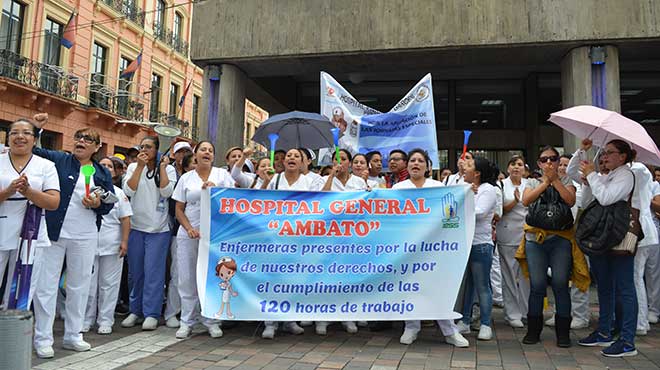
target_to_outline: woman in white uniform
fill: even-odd
[[[126,254],[128,249],[128,238],[130,230],[130,218],[132,211],[129,200],[120,188],[114,186],[115,194],[118,200],[111,211],[103,217],[101,228],[99,233],[97,253],[95,256],[85,317],[82,332],[88,332],[95,322],[98,326],[97,333],[103,335],[111,334],[114,321],[114,313],[119,291],[123,266],[123,258]],[[113,178],[115,174],[114,161],[107,157],[98,162],[110,171]]]
[[[131,227],[128,256],[130,293],[130,314],[122,322],[122,327],[132,327],[143,320],[142,330],[156,330],[162,310],[165,280],[166,261],[171,239],[169,223],[169,198],[173,192],[176,181],[176,169],[169,165],[169,159],[166,155],[161,159],[158,151],[159,137],[149,136],[142,139],[140,152],[137,157],[137,162],[129,165],[123,184],[124,193],[130,197],[134,215],[131,219]]]
[[[392,189],[409,189],[431,187],[440,187],[444,184],[430,178],[431,161],[427,152],[421,149],[413,149],[408,155],[408,171],[410,175],[410,179],[401,182],[394,185]],[[437,323],[441,330],[446,342],[457,347],[469,347],[469,342],[460,333],[453,320],[437,320]],[[408,345],[413,343],[417,338],[418,333],[421,329],[421,322],[418,320],[406,320],[404,332],[400,339],[400,343]]]
[[[505,321],[513,328],[520,328],[525,327],[521,319],[527,315],[527,302],[530,289],[529,282],[523,275],[519,264],[515,258],[516,251],[523,237],[523,227],[528,208],[522,205],[522,196],[527,181],[523,177],[525,162],[522,156],[514,155],[508,162],[508,170],[509,177],[503,180],[503,215],[497,225],[497,247],[499,252],[503,286],[502,285]]]
[[[94,259],[96,252],[102,216],[110,212],[114,205],[101,202],[100,198],[94,194],[86,195],[85,177],[82,172],[83,166],[90,165],[94,167],[95,173],[90,179],[90,188],[100,186],[104,192],[113,192],[112,178],[109,172],[91,157],[102,147],[99,133],[94,128],[82,128],[74,133],[73,138],[74,147],[72,154],[33,147],[33,153],[54,162],[58,173],[61,197],[57,211],[46,211],[46,221],[51,247],[36,249],[34,273],[37,278],[36,286],[33,297],[35,316],[34,346],[38,356],[44,358],[53,357],[53,325],[55,317],[57,292],[63,265],[66,257],[66,294],[64,319],[65,324],[62,348],[81,352],[91,350],[91,345],[83,340],[82,330]],[[41,122],[47,121],[47,116]]]
[[[179,180],[172,197],[176,202],[176,217],[180,224],[177,236],[178,287],[181,298],[181,315],[180,326],[176,333],[176,337],[180,339],[186,338],[191,335],[193,325],[200,322],[207,328],[210,336],[214,338],[221,337],[223,333],[217,320],[201,317],[199,298],[197,294],[196,271],[200,233],[201,203],[202,192],[209,188],[214,186],[229,188],[234,187],[234,181],[226,170],[222,168],[213,167],[213,162],[215,158],[215,147],[210,141],[201,141],[194,149],[197,164],[196,169],[185,173]]]
[[[282,164],[284,168],[283,172],[273,174],[275,170],[269,167],[264,172],[264,181],[261,186],[261,189],[276,190],[299,190],[306,191],[311,189],[311,182],[309,178],[302,173],[301,168],[303,161],[303,153],[297,148],[287,150]],[[264,330],[261,337],[265,339],[273,339],[279,322],[266,321]],[[295,322],[282,322],[283,329],[288,332],[297,335],[304,333],[304,329]]]
[[[246,160],[253,154],[253,150],[250,148],[244,148],[242,158],[238,160],[231,169],[231,176],[240,188],[260,189],[264,181],[264,173],[269,169],[269,158],[265,157],[261,158],[257,161],[256,169],[255,170],[256,174],[245,172],[242,170]]]
[[[9,266],[2,305],[2,309],[6,309],[12,282],[22,224],[27,207],[29,203],[46,210],[53,210],[57,209],[60,197],[58,175],[53,163],[31,153],[40,132],[30,120],[20,119],[10,124],[8,138],[9,152],[0,154],[0,282]],[[40,223],[38,238],[32,245],[32,255],[35,247],[46,247],[51,245],[47,233],[45,220],[42,216]],[[26,258],[32,260],[33,256],[22,256],[22,260],[27,262]],[[27,306],[31,305],[28,299]]]
[[[338,163],[335,156],[333,156],[333,167],[329,174],[318,179],[312,184],[312,190],[323,191],[353,191],[368,190],[367,182],[362,178],[351,174],[352,155],[347,149],[339,149],[341,163]],[[327,335],[327,326],[331,323],[326,321],[316,321],[315,330],[318,335]],[[355,321],[343,321],[342,324],[348,333],[357,333],[358,329]]]

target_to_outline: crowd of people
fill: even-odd
[[[212,142],[202,141],[193,146],[184,141],[176,142],[167,156],[159,153],[159,137],[147,136],[122,159],[115,157],[95,158],[103,140],[92,127],[75,131],[73,148],[68,152],[41,149],[38,144],[41,128],[48,118],[40,115],[33,120],[19,119],[8,127],[8,153],[0,154],[0,277],[6,276],[3,305],[6,309],[20,237],[21,219],[30,205],[45,210],[33,252],[34,270],[29,291],[35,316],[34,347],[39,358],[53,358],[53,323],[58,313],[64,320],[63,349],[86,351],[91,348],[82,335],[95,327],[98,334],[112,334],[116,311],[128,302],[128,311],[120,326],[154,330],[163,322],[169,327],[177,327],[176,338],[187,338],[197,324],[205,327],[212,338],[224,335],[219,317],[202,317],[197,289],[196,274],[200,230],[201,194],[207,187],[235,187],[259,190],[368,191],[375,188],[396,189],[468,185],[475,196],[475,229],[459,302],[463,319],[436,321],[447,343],[461,348],[470,346],[464,335],[476,328],[478,341],[493,339],[492,306],[503,306],[505,323],[514,328],[527,328],[523,344],[539,343],[544,324],[555,327],[557,347],[571,347],[570,330],[589,327],[589,289],[591,277],[596,281],[600,311],[596,329],[577,344],[604,347],[602,355],[618,357],[636,355],[635,336],[645,335],[660,313],[660,246],[658,240],[660,205],[660,169],[650,169],[635,160],[635,153],[626,141],[612,140],[602,148],[596,161],[587,160],[592,144],[587,138],[573,155],[563,155],[548,145],[529,165],[521,155],[512,156],[503,175],[492,161],[469,153],[458,160],[456,174],[448,169],[432,172],[433,160],[424,149],[355,154],[340,149],[339,160],[314,172],[314,152],[303,147],[276,152],[272,167],[269,158],[253,158],[253,150],[234,147],[225,152],[226,167],[215,167],[216,153]],[[605,206],[627,199],[638,211],[644,235],[636,254],[608,254],[586,258],[575,241],[575,225],[581,211],[594,200]],[[270,322],[265,322],[262,337],[271,340],[279,330],[293,334],[304,334],[304,327],[314,325],[316,334],[326,335],[330,322]],[[400,343],[414,343],[424,322],[406,320]],[[389,323],[344,321],[340,323],[348,333],[355,333],[363,326],[378,331]],[[554,316],[543,323],[548,282],[554,294]],[[228,288],[223,296],[223,307],[232,318],[229,296],[236,293]],[[91,165],[96,171],[87,185],[81,167]],[[217,273],[232,274],[231,261],[223,261]],[[383,173],[383,154],[388,154],[387,173]],[[59,289],[62,274],[66,275],[65,289]]]

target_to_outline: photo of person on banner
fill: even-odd
[[[221,283],[219,283],[219,287],[222,292],[222,299],[220,309],[216,314],[216,318],[221,318],[224,312],[225,306],[227,310],[226,313],[227,318],[234,320],[235,316],[231,311],[230,301],[231,297],[238,297],[238,292],[234,291],[231,285],[230,280],[235,276],[237,268],[236,261],[230,257],[226,256],[221,258],[216,266],[216,276],[220,278]]]

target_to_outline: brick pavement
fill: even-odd
[[[566,350],[555,347],[554,329],[545,327],[542,337],[543,343],[535,345],[522,345],[521,341],[527,329],[513,329],[503,324],[501,309],[494,308],[495,339],[491,341],[476,341],[476,332],[468,335],[471,346],[466,349],[458,349],[445,344],[442,335],[434,328],[424,327],[417,341],[409,347],[399,344],[398,339],[402,331],[401,323],[388,331],[373,333],[361,327],[359,333],[353,335],[345,333],[340,325],[331,326],[326,337],[316,336],[312,327],[307,328],[304,335],[279,334],[273,341],[260,339],[261,328],[257,323],[242,323],[237,327],[225,330],[223,338],[213,339],[204,333],[199,333],[186,340],[175,340],[175,330],[162,327],[153,332],[141,332],[137,329],[119,329],[116,335],[108,337],[90,333],[84,337],[95,346],[90,352],[76,354],[62,350],[56,342],[56,360],[33,360],[36,369],[92,369],[96,370],[120,368],[130,370],[146,369],[159,370],[181,369],[308,370],[316,369],[323,370],[337,369],[356,370],[427,370],[460,368],[483,369],[582,369],[586,370],[607,369],[660,369],[660,326],[655,325],[646,337],[637,337],[638,356],[620,359],[605,358],[597,352],[601,349],[575,346]],[[590,329],[572,331],[571,337],[574,341],[588,334]],[[57,322],[56,335],[61,335],[61,322]]]

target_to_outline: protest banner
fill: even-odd
[[[393,190],[379,189],[368,192],[303,192],[213,188],[203,193],[201,235],[197,268],[197,282],[203,316],[227,320],[368,320],[451,319],[460,317],[453,309],[468,259],[474,230],[474,193],[465,185],[449,187]]]
[[[330,119],[333,124],[339,128],[343,135],[340,140],[340,147],[349,150],[352,154],[361,153],[365,154],[373,150],[379,150],[383,156],[383,170],[387,169],[389,152],[394,149],[401,149],[407,152],[416,148],[427,150],[432,161],[432,169],[439,169],[439,166],[431,73],[424,76],[388,113],[382,113],[361,103],[355,98],[327,73],[321,71],[321,114]],[[319,165],[326,165],[331,163],[331,152],[322,148],[319,152]]]

